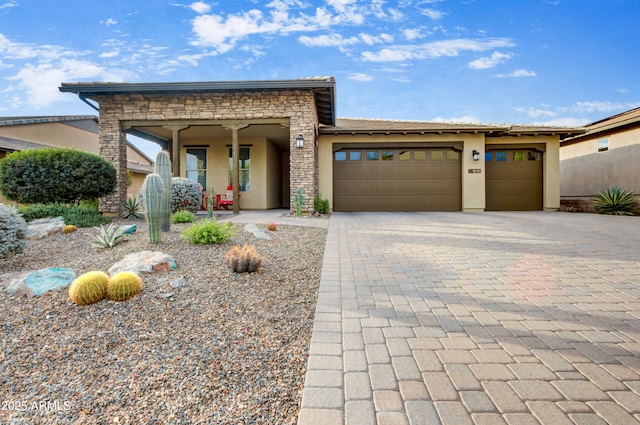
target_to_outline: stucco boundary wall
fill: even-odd
[[[317,147],[317,136],[318,120],[313,90],[308,89],[294,90],[244,91],[229,92],[156,94],[152,93],[136,94],[96,95],[95,99],[100,105],[99,135],[100,143],[100,153],[115,166],[118,172],[118,187],[113,194],[100,200],[100,211],[114,213],[120,211],[126,199],[126,138],[121,126],[121,121],[143,121],[151,125],[160,126],[179,122],[185,125],[197,125],[199,120],[217,120],[250,124],[252,120],[283,118],[289,119],[290,143],[290,205],[292,209],[297,188],[301,188],[304,196],[304,211],[313,210],[313,199],[318,192]],[[295,137],[301,133],[305,141],[304,148],[295,148]],[[224,126],[224,121],[216,124]]]
[[[593,203],[592,199],[595,195],[591,197],[561,197],[560,202],[560,210],[563,211],[573,212],[590,213],[595,213],[594,203]],[[640,195],[636,194],[637,200],[637,210],[640,211]]]

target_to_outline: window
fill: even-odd
[[[207,153],[206,149],[186,149],[186,172],[187,178],[197,182],[206,190],[206,183]]]
[[[384,161],[393,160],[393,151],[382,151],[382,160]]]
[[[349,159],[352,161],[360,161],[361,159],[361,152],[359,151],[351,151],[349,154]]]
[[[414,154],[414,160],[426,160],[426,152],[422,151],[415,151]]]
[[[347,157],[346,152],[338,151],[339,152],[335,152],[335,160],[338,161],[345,161]]]
[[[506,152],[496,152],[496,153],[495,157],[496,161],[504,162],[507,161],[507,156]]]
[[[444,159],[444,155],[442,151],[432,151],[431,154],[431,160],[434,161],[440,161]]]
[[[449,160],[458,160],[459,158],[459,153],[456,151],[446,151],[446,159]]]
[[[518,151],[517,151],[513,153],[513,161],[516,162],[524,161],[524,152]]]
[[[608,138],[606,138],[598,140],[598,152],[600,152],[607,151],[609,146],[609,142]]]
[[[491,152],[485,152],[485,161],[492,161],[493,157],[493,153]]]
[[[239,166],[239,191],[246,192],[250,191],[250,148],[244,148],[240,147],[239,150],[239,156],[238,160]],[[232,170],[233,165],[232,158],[232,150],[233,149],[229,148],[229,185],[232,185],[233,181]]]
[[[529,151],[528,154],[528,160],[531,161],[536,161],[540,160],[540,154],[539,152],[535,152]]]
[[[403,161],[408,160],[410,160],[411,156],[411,152],[409,151],[401,151],[399,154],[399,160]]]
[[[371,151],[367,152],[367,160],[378,160],[379,154],[377,151]]]

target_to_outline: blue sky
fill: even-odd
[[[0,0],[0,116],[97,114],[74,95],[58,93],[60,82],[95,81],[134,82],[292,79],[313,76],[334,76],[337,82],[337,117],[398,119],[482,123],[543,124],[577,126],[640,106],[640,0],[337,0],[207,1],[182,3],[160,0],[97,1],[79,0]]]

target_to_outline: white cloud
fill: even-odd
[[[426,9],[421,10],[421,14],[433,20],[438,20],[444,17],[444,13],[436,10],[428,8]]]
[[[410,41],[421,38],[425,36],[421,33],[420,29],[403,29],[402,32],[404,38]]]
[[[555,117],[559,114],[551,110],[547,109],[543,109],[531,107],[528,108],[520,107],[513,108],[518,112],[526,113],[530,117],[534,118],[545,117]]]
[[[188,7],[197,13],[202,14],[208,13],[211,10],[211,6],[203,2],[198,1],[198,2],[191,3]]]
[[[565,109],[576,112],[603,112],[607,113],[620,111],[628,108],[631,104],[619,102],[587,101],[581,101]]]
[[[299,42],[304,45],[310,47],[342,47],[357,44],[362,41],[357,37],[344,38],[339,34],[328,34],[314,37],[304,36],[300,36],[298,39]]]
[[[404,61],[414,59],[421,59],[445,57],[454,57],[465,51],[484,51],[498,48],[515,46],[510,39],[504,38],[496,38],[494,39],[483,39],[479,40],[467,39],[459,39],[445,40],[419,45],[404,45],[394,46],[382,49],[377,52],[363,52],[362,56],[365,61],[377,62]]]
[[[532,123],[532,125],[542,126],[563,127],[581,127],[591,122],[589,119],[581,118],[566,117],[564,118],[557,118],[552,120],[537,122]]]
[[[494,75],[494,77],[499,78],[511,78],[532,77],[536,77],[537,73],[536,72],[531,70],[520,69],[512,72],[508,74],[498,74]]]
[[[506,54],[498,52],[493,52],[490,57],[483,57],[470,62],[468,65],[469,68],[476,69],[485,69],[492,68],[506,61],[513,56],[510,54]]]
[[[372,45],[382,43],[389,43],[394,41],[393,36],[383,33],[377,36],[363,33],[360,33],[359,36],[364,43],[368,45]]]
[[[120,52],[118,49],[116,49],[111,51],[102,53],[98,56],[101,58],[111,58],[119,56]]]
[[[18,3],[15,1],[11,1],[1,4],[0,5],[0,9],[6,9],[16,7],[18,6]]]
[[[107,18],[109,19],[100,21],[100,24],[103,25],[108,26],[112,26],[117,24],[117,22],[116,20],[112,18]]]
[[[348,78],[349,80],[360,81],[373,81],[374,77],[370,75],[362,73],[351,73]]]

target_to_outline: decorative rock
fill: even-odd
[[[45,237],[53,234],[62,232],[65,225],[62,217],[56,217],[54,218],[49,218],[37,219],[32,221],[28,223],[27,238],[30,239],[36,239]]]
[[[245,231],[251,233],[258,239],[271,240],[271,237],[257,227],[257,225],[253,224],[247,224],[245,227]]]
[[[108,272],[111,276],[123,271],[129,271],[137,273],[154,273],[155,267],[162,263],[167,263],[170,269],[175,269],[177,266],[172,256],[158,251],[141,251],[141,252],[129,254],[125,258],[111,266],[108,270]],[[159,266],[159,271],[166,269],[166,266]]]
[[[76,277],[75,272],[69,268],[48,268],[27,273],[12,282],[8,285],[7,290],[10,294],[19,295],[38,296],[50,290],[68,286]]]
[[[137,225],[133,224],[134,225],[126,225],[120,226],[123,232],[121,233],[125,234],[132,235],[137,231]]]
[[[169,284],[173,289],[178,289],[182,287],[186,282],[186,280],[184,276],[180,276],[180,277],[176,279],[171,281]]]

